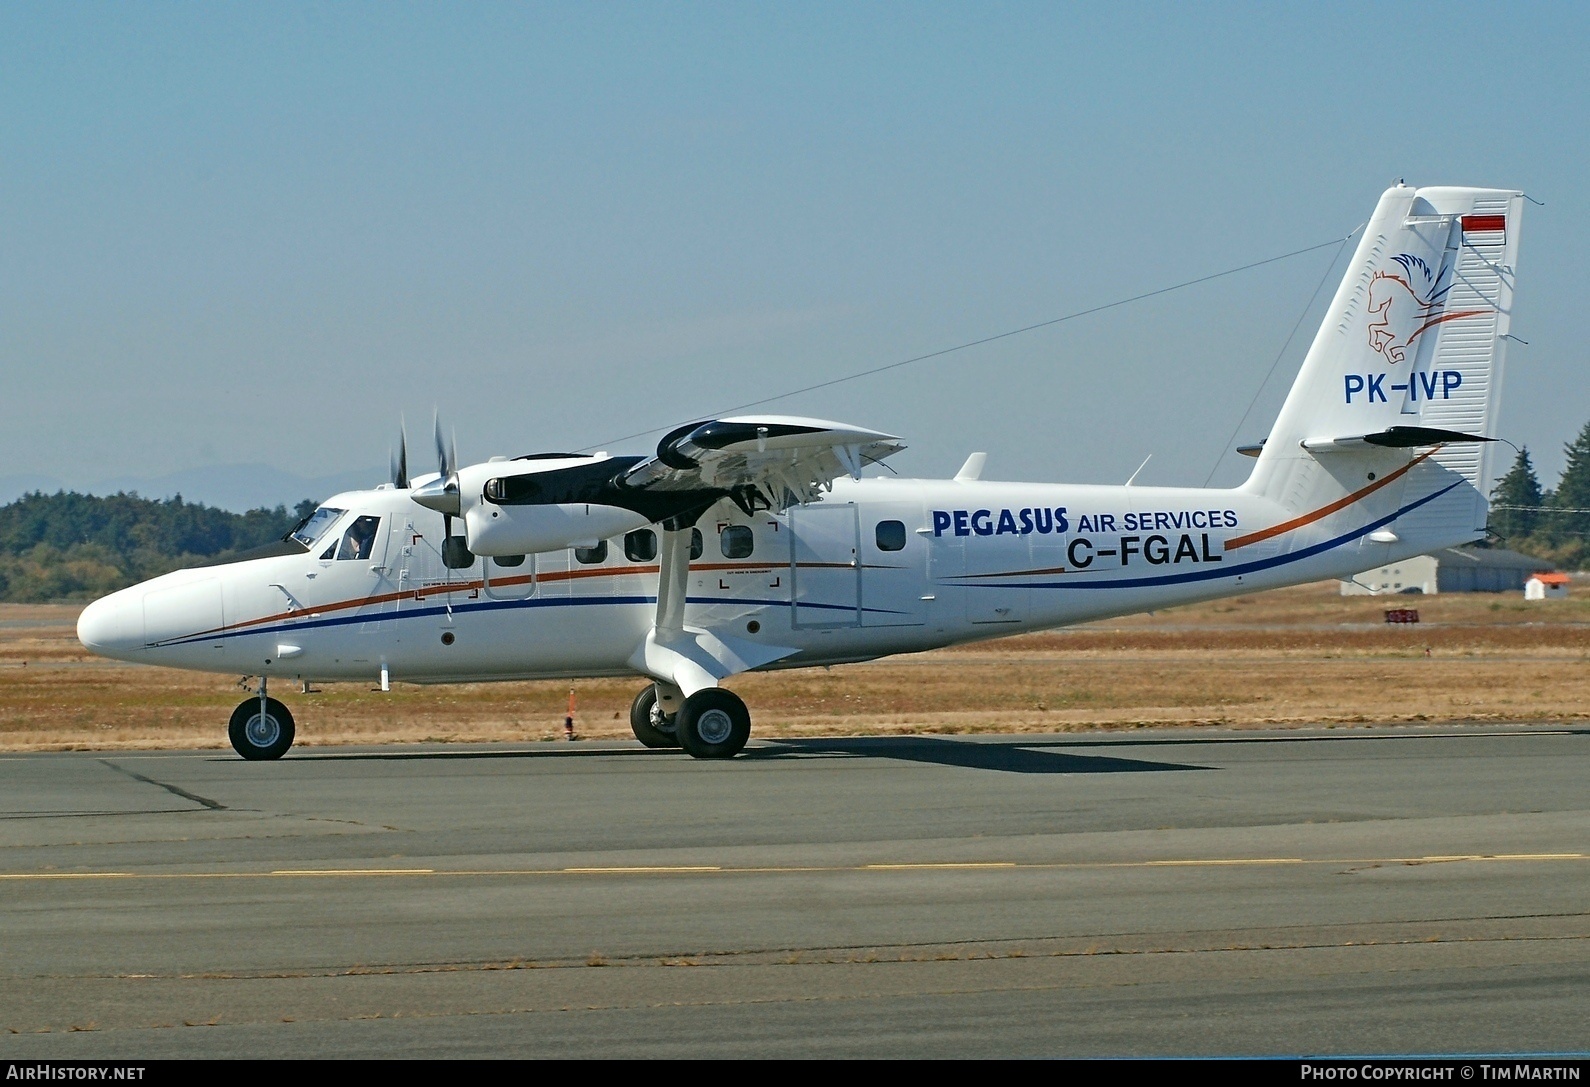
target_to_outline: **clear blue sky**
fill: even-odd
[[[1362,221],[1391,181],[1518,186],[1547,205],[1526,211],[1517,317],[1500,433],[1530,448],[1548,487],[1590,409],[1586,387],[1590,8],[1583,5],[1213,4],[97,4],[5,2],[0,19],[0,473],[45,473],[79,486],[109,477],[258,460],[309,476],[384,464],[401,412],[422,451],[437,407],[468,458],[591,446],[1341,236]],[[902,434],[912,448],[896,462],[906,474],[949,474],[972,449],[989,450],[989,477],[1119,483],[1150,453],[1145,484],[1235,483],[1246,468],[1227,442],[1334,254],[1325,250],[1240,276],[762,408],[837,418]],[[1317,303],[1236,440],[1263,436],[1318,321]],[[643,437],[610,448],[645,451]]]

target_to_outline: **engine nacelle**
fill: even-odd
[[[613,506],[587,503],[572,503],[525,505],[498,505],[488,501],[477,501],[469,506],[464,515],[468,547],[476,554],[494,556],[533,554],[576,546],[591,546],[603,539],[623,534],[650,524],[646,517],[633,511]]]
[[[569,454],[546,454],[512,460],[498,459],[457,469],[452,475],[427,480],[414,486],[411,496],[416,503],[462,521],[463,537],[457,537],[460,561],[472,561],[472,555],[515,556],[585,546],[638,529],[674,513],[668,503],[648,502],[639,513],[620,497],[630,494],[617,484],[616,477],[641,459]],[[683,492],[680,496],[687,504],[700,497]]]

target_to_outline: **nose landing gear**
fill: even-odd
[[[232,713],[229,724],[229,739],[239,755],[250,761],[272,760],[281,758],[292,745],[295,735],[294,721],[286,706],[276,699],[267,697],[265,680],[262,676],[258,696],[247,699],[240,703]]]

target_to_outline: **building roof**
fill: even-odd
[[[1549,585],[1566,585],[1572,580],[1568,574],[1559,572],[1541,572],[1533,575],[1529,580],[1534,580]]]
[[[1555,564],[1547,560],[1525,555],[1508,549],[1459,547],[1445,549],[1431,553],[1441,563],[1448,563],[1455,567],[1467,566],[1536,571],[1550,571],[1555,569]]]

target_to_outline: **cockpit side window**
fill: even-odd
[[[380,522],[380,518],[376,516],[361,516],[355,519],[343,535],[337,556],[337,560],[365,560],[371,556]]]
[[[291,537],[307,547],[311,546],[344,514],[345,510],[323,506],[319,508],[296,529],[291,533]]]

